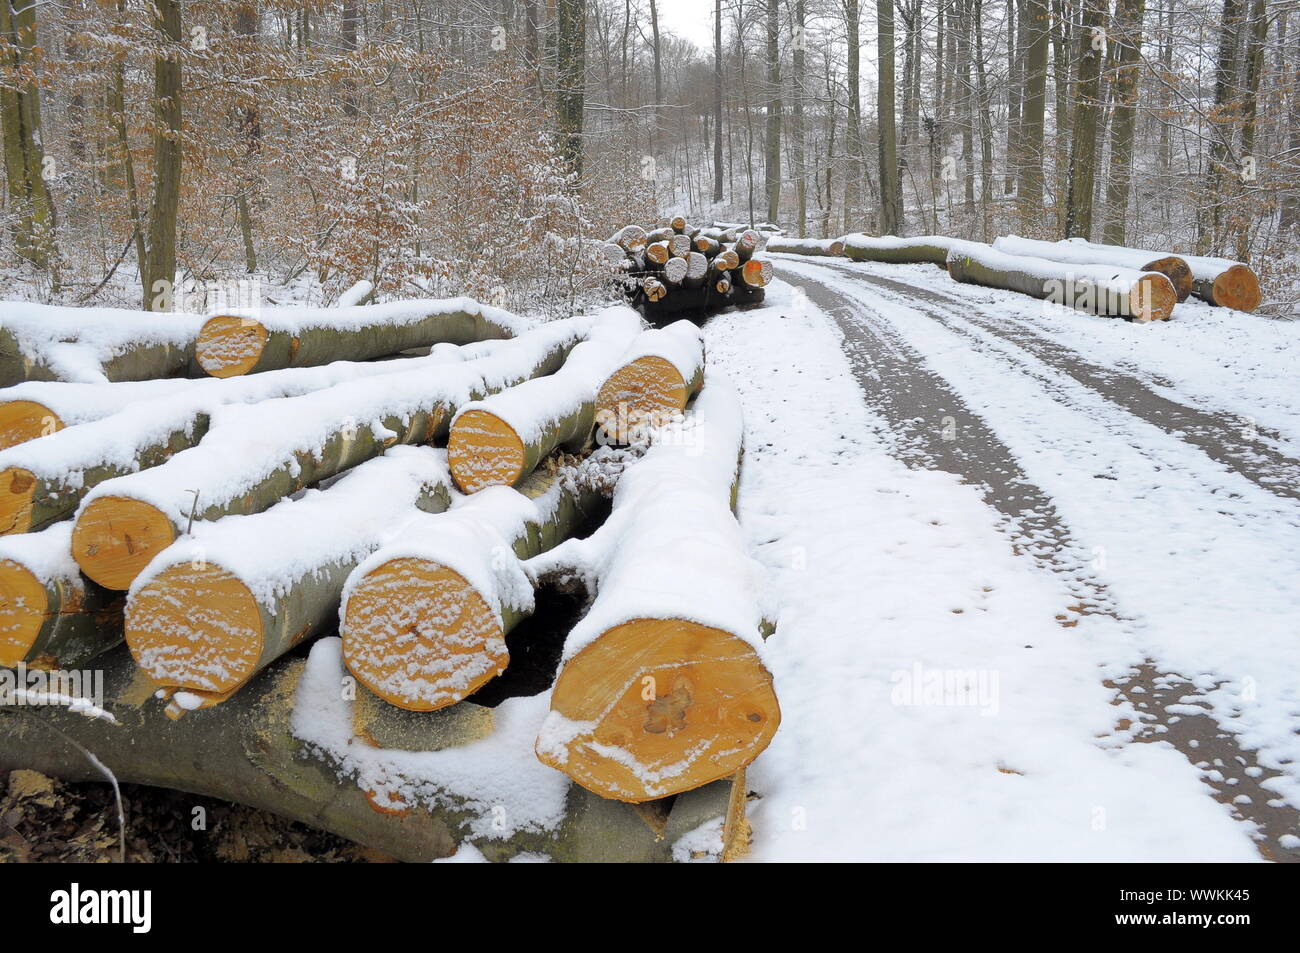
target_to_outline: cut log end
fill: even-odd
[[[26,658],[39,634],[48,612],[48,598],[44,585],[27,567],[10,560],[0,560],[0,667],[14,667]]]
[[[261,323],[249,318],[222,315],[210,318],[203,325],[196,340],[195,353],[197,362],[211,377],[226,378],[247,374],[257,363],[267,342],[268,332]]]
[[[58,415],[39,402],[24,400],[7,400],[0,403],[0,450],[20,444],[63,429],[64,425]]]
[[[750,288],[765,288],[773,278],[773,268],[770,260],[751,258],[742,265],[741,272],[742,282]]]
[[[552,718],[561,720],[538,739],[537,757],[600,796],[630,802],[640,802],[686,791],[727,776],[747,765],[768,745],[780,722],[780,711],[770,675],[751,646],[730,632],[678,619],[637,619],[610,629],[576,655],[565,665],[552,695]]]
[[[1215,305],[1245,312],[1253,312],[1261,304],[1261,294],[1258,279],[1253,270],[1243,264],[1235,264],[1219,275],[1213,283],[1212,295]]]
[[[504,670],[509,660],[501,622],[481,594],[458,572],[429,560],[407,557],[387,561],[371,571],[357,584],[348,598],[341,634],[344,661],[351,673],[368,689],[391,704],[410,711],[433,711],[459,702]]]
[[[641,357],[616,370],[601,387],[596,400],[595,420],[604,437],[615,443],[629,443],[635,430],[665,425],[683,411],[690,396],[687,385],[680,372],[673,363],[662,357],[652,355]]]
[[[1142,322],[1157,320],[1168,320],[1171,316],[1178,299],[1172,282],[1161,273],[1148,273],[1138,280],[1130,293],[1130,311],[1135,320]]]
[[[5,535],[29,532],[32,527],[32,513],[37,480],[30,470],[18,467],[11,467],[0,471],[0,535]]]
[[[105,496],[93,500],[78,517],[72,533],[72,553],[83,573],[102,586],[116,590],[126,590],[154,556],[175,540],[175,530],[170,520],[157,508],[147,503],[126,497]]]
[[[165,569],[137,591],[126,611],[125,639],[141,671],[158,684],[204,694],[228,693],[254,675],[263,652],[263,628],[259,606],[245,583],[230,571],[213,564],[182,563]]]
[[[453,479],[463,492],[473,493],[494,485],[512,485],[525,475],[525,446],[518,434],[505,421],[487,410],[473,409],[459,416],[452,427],[448,443],[448,463]]]
[[[1174,287],[1178,302],[1183,302],[1191,294],[1193,286],[1193,273],[1186,260],[1177,256],[1167,256],[1148,263],[1140,270],[1158,272],[1169,278]]]

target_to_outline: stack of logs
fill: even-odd
[[[560,577],[585,581],[590,610],[566,640],[548,728],[538,724],[537,757],[602,797],[636,803],[677,794],[739,772],[768,745],[781,717],[761,648],[768,627],[752,600],[744,543],[733,513],[742,434],[738,403],[723,383],[705,386],[703,338],[688,320],[649,331],[627,306],[531,327],[512,315],[459,300],[356,309],[289,323],[224,315],[211,318],[197,336],[194,354],[210,379],[97,384],[27,383],[0,393],[0,418],[12,417],[0,468],[0,665],[67,670],[109,652],[128,652],[169,718],[203,719],[202,709],[238,704],[257,675],[305,641],[339,631],[344,662],[362,687],[355,730],[364,743],[384,747],[381,711],[391,705],[416,717],[416,736],[445,734],[445,710],[457,708],[457,724],[480,725],[472,695],[508,667],[507,634],[532,611],[534,587]],[[737,299],[732,280],[759,295],[772,267],[754,256],[759,236],[743,230],[729,242],[677,222],[666,239],[625,229],[619,236],[643,262],[664,253],[661,275],[680,275],[676,292]],[[597,447],[639,447],[621,478],[595,467]],[[124,780],[170,776],[167,749],[142,769],[134,738]],[[433,347],[427,355],[370,364],[338,360],[418,347]],[[698,439],[654,441],[664,427],[682,427],[689,409]],[[569,544],[612,508],[613,516],[578,548]],[[708,285],[685,282],[702,271]]]
[[[688,312],[712,313],[733,305],[748,305],[763,301],[764,289],[774,277],[771,262],[758,254],[763,248],[764,236],[756,229],[718,226],[694,227],[683,216],[675,216],[664,225],[647,229],[638,225],[625,226],[603,246],[618,281],[631,302],[651,320],[667,315]]]

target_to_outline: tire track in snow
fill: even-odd
[[[1134,376],[1092,363],[1080,352],[1064,347],[1027,326],[992,319],[979,311],[976,303],[953,294],[839,265],[826,266],[844,276],[872,284],[916,306],[918,299],[936,307],[925,311],[954,330],[961,330],[959,323],[973,325],[1006,340],[1140,418],[1193,445],[1262,488],[1281,497],[1300,500],[1300,461],[1258,440],[1255,435],[1279,442],[1279,434],[1244,425],[1239,415],[1224,412],[1218,415],[1164,397]],[[1225,423],[1224,416],[1234,419],[1235,423]]]
[[[795,272],[809,300],[836,318],[844,335],[844,346],[869,403],[892,425],[894,454],[910,466],[944,469],[984,488],[985,501],[1001,513],[1013,542],[1045,569],[1064,576],[1074,602],[1058,620],[1064,627],[1076,626],[1079,615],[1098,613],[1121,619],[1106,584],[1090,571],[1085,549],[1060,516],[1049,493],[1029,479],[1013,453],[984,418],[970,409],[945,378],[931,370],[923,357],[862,295],[850,296],[816,275],[823,267],[832,280],[840,274],[871,284],[883,291],[910,296],[927,290],[838,267],[800,263]],[[1181,676],[1162,671],[1149,659],[1136,664],[1129,679],[1107,684],[1145,715],[1146,724],[1135,740],[1166,740],[1205,772],[1203,777],[1215,798],[1258,826],[1258,848],[1267,859],[1300,862],[1300,850],[1279,848],[1279,839],[1300,829],[1300,814],[1263,785],[1285,774],[1259,766],[1255,755],[1197,705],[1200,690]],[[910,299],[907,304],[941,325],[970,337],[952,326],[950,304],[935,293],[948,315]],[[1150,397],[1193,415],[1201,413],[1166,400],[1132,379]],[[961,440],[955,439],[957,414],[961,414]],[[1211,427],[1223,426],[1206,415]]]

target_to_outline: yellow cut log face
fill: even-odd
[[[32,472],[24,468],[12,467],[0,472],[0,535],[28,532],[31,526],[36,479]]]
[[[770,675],[751,645],[731,633],[679,619],[638,619],[612,628],[572,658],[563,669],[552,696],[551,728],[561,715],[560,728],[544,732],[538,743],[538,758],[600,796],[630,802],[640,802],[687,791],[730,775],[754,760],[769,743],[780,723],[780,710]]]
[[[473,409],[459,416],[455,421],[448,440],[448,462],[453,478],[462,491],[471,494],[494,485],[513,485],[524,475],[526,451],[522,440],[508,424],[489,411]]]
[[[45,620],[48,609],[48,597],[44,586],[25,566],[10,560],[0,560],[0,667],[13,667],[23,660],[31,649]]]
[[[430,561],[416,558],[399,558],[381,564],[365,576],[348,597],[342,634],[343,657],[348,670],[372,692],[395,706],[412,711],[434,711],[462,700],[504,670],[509,660],[501,623],[483,597],[458,572]]]
[[[1176,291],[1171,281],[1164,274],[1148,273],[1137,281],[1130,295],[1130,313],[1139,321],[1167,320],[1171,317],[1177,301]]]
[[[637,430],[665,425],[683,412],[690,396],[686,382],[674,364],[660,356],[645,356],[626,364],[611,375],[600,389],[596,402],[595,420],[607,441],[622,444],[629,443]]]
[[[64,425],[58,415],[39,402],[24,400],[7,400],[0,403],[0,450],[62,430]]]
[[[1246,312],[1253,312],[1261,304],[1261,293],[1257,276],[1248,266],[1237,264],[1226,270],[1214,280],[1212,295],[1216,305]]]
[[[268,339],[268,331],[258,322],[248,318],[222,315],[210,318],[203,325],[196,341],[195,352],[197,362],[211,377],[226,378],[247,374],[257,363]]]
[[[157,553],[175,540],[175,529],[165,515],[152,505],[128,497],[106,496],[93,500],[77,519],[72,536],[72,549],[74,558],[83,572],[94,581],[109,589],[128,590],[136,577]]]
[[[260,611],[249,589],[239,578],[219,566],[182,563],[162,571],[136,594],[127,611],[125,634],[127,645],[140,668],[156,683],[202,693],[224,693],[235,689],[255,673],[263,652],[264,634]]]

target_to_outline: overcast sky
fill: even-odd
[[[661,26],[679,37],[690,41],[704,49],[712,49],[713,39],[713,12],[714,4],[708,0],[659,0],[658,4]]]

